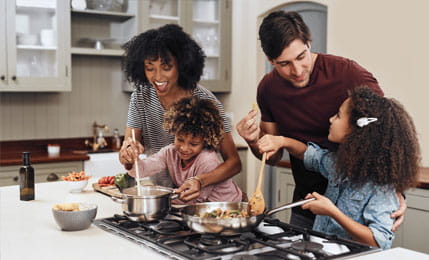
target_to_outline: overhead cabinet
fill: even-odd
[[[71,90],[70,63],[69,49],[70,45],[70,32],[69,5],[68,1],[56,0],[33,1],[27,0],[0,0],[0,91],[5,92],[58,92]]]
[[[72,55],[116,56],[120,57],[124,54],[120,46],[137,34],[138,20],[139,1],[135,0],[122,1],[122,4],[114,5],[101,5],[91,4],[97,1],[88,1],[88,5],[86,9],[71,9],[71,51]]]
[[[150,0],[146,1],[142,1],[141,27],[145,30],[159,27],[163,25],[172,23],[180,25],[188,33],[194,38],[203,49],[207,57],[205,61],[205,68],[200,83],[202,85],[214,92],[229,92],[231,88],[231,20],[232,10],[230,0]],[[130,85],[124,84],[126,90],[131,90]]]

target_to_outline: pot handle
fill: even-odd
[[[179,194],[175,193],[171,193],[170,198],[172,200],[178,199],[179,198]]]
[[[122,204],[126,203],[125,202],[125,200],[124,199],[112,196],[110,198],[115,202]]]
[[[268,215],[268,216],[280,211],[291,208],[298,206],[299,206],[308,202],[315,200],[315,198],[310,198],[308,199],[302,200],[290,203],[288,203],[273,209],[265,213]]]

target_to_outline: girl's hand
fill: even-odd
[[[201,186],[201,182],[194,178],[190,178],[185,181],[179,188],[174,191],[179,194],[179,199],[185,202],[187,202],[197,198],[200,196]]]
[[[120,151],[119,152],[119,159],[126,169],[129,170],[131,169],[134,163],[136,158],[138,158],[139,154],[141,154],[144,152],[144,148],[142,144],[138,141],[134,142],[131,137],[126,138],[124,141]]]
[[[310,198],[314,198],[317,199],[304,204],[300,207],[305,210],[309,209],[313,214],[331,216],[337,207],[326,197],[316,192],[312,192],[314,193],[309,194],[304,198],[306,199]]]
[[[281,136],[276,136],[268,134],[265,134],[258,142],[258,146],[260,154],[261,153],[267,152],[267,160],[280,149],[283,148],[283,137]]]

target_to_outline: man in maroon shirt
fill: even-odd
[[[253,110],[237,124],[237,131],[246,140],[255,156],[261,158],[262,152],[267,152],[268,163],[273,164],[282,158],[283,149],[277,150],[275,143],[282,143],[283,136],[294,138],[303,142],[314,142],[324,147],[334,147],[327,139],[329,128],[329,118],[335,114],[342,103],[348,96],[348,91],[352,88],[362,85],[366,85],[381,95],[383,93],[373,75],[355,62],[342,57],[311,52],[311,38],[309,29],[297,12],[276,11],[268,15],[260,26],[259,33],[262,48],[268,59],[274,67],[272,71],[266,74],[258,85],[257,96],[257,101],[261,111],[261,121],[259,127],[256,122],[257,111]],[[294,192],[293,201],[303,199],[305,195],[314,191],[323,194],[326,188],[327,180],[317,173],[306,170],[301,160],[290,156],[293,174],[296,186]],[[311,228],[314,220],[314,214],[297,207],[292,210],[291,224]],[[400,195],[401,207],[392,217],[400,217],[394,224],[393,231],[402,223],[406,205]]]

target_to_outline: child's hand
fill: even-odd
[[[308,194],[304,199],[313,198],[313,196],[316,200],[303,204],[301,207],[306,210],[309,209],[313,214],[322,215],[332,216],[333,213],[337,207],[326,197],[316,192],[312,192],[314,193]]]
[[[185,181],[179,188],[174,191],[179,194],[179,199],[185,202],[187,202],[197,198],[200,196],[201,184],[198,180],[190,178]]]
[[[283,137],[281,136],[276,136],[268,134],[265,134],[258,142],[258,146],[260,154],[261,153],[267,152],[267,161],[273,155],[280,149],[283,147]]]

